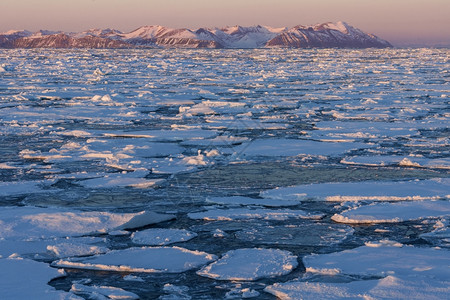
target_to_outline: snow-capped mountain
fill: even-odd
[[[375,36],[364,32],[343,22],[332,22],[308,26],[299,25],[292,28],[275,28],[260,25],[247,27],[237,26],[222,28],[200,28],[196,30],[185,28],[175,29],[157,25],[141,27],[128,33],[113,29],[91,29],[83,32],[75,33],[54,32],[42,30],[34,33],[27,31],[10,31],[0,34],[0,47],[7,48],[135,48],[139,47],[186,48],[252,48],[275,47],[306,48],[318,47],[325,48],[331,47],[354,48],[362,48],[375,47],[379,48],[392,47],[390,43]]]

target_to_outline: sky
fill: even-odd
[[[266,25],[276,27],[292,27],[296,25],[308,25],[333,21],[344,21],[368,33],[372,33],[398,46],[419,45],[431,46],[440,45],[450,46],[450,0],[225,0],[221,1],[215,0],[0,0],[0,33],[13,29],[24,29],[35,31],[42,29],[72,32],[95,28],[112,28],[127,32],[144,25],[160,25],[176,28],[184,27],[194,29],[201,27],[219,27],[237,25],[247,26],[258,25]]]

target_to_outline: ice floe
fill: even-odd
[[[405,299],[403,300],[412,299],[418,300],[427,299],[438,300],[445,299],[450,292],[449,281],[442,281],[418,279],[414,279],[406,277],[390,276],[380,279],[354,281],[346,283],[337,283],[329,282],[325,283],[319,282],[307,282],[298,280],[281,283],[277,283],[267,287],[263,290],[272,294],[278,298],[283,300],[304,299]]]
[[[85,244],[73,243],[58,243],[60,244],[51,245],[47,246],[47,251],[51,252],[55,256],[59,258],[79,256],[86,256],[104,253],[111,251],[108,248],[99,246]]]
[[[0,238],[11,240],[35,240],[56,237],[79,236],[96,233],[105,233],[120,229],[129,229],[136,228],[169,220],[174,218],[174,216],[145,211],[137,213],[119,213],[88,211],[85,212],[72,210],[52,208],[24,207],[3,207],[0,211],[0,222],[2,225],[0,229]]]
[[[395,165],[407,167],[431,168],[440,169],[450,169],[450,158],[435,158],[435,159],[420,157],[415,157],[407,156],[409,157],[395,156],[356,156],[354,157],[347,157],[341,160],[341,163],[351,165],[379,166],[388,166]]]
[[[432,243],[436,243],[437,245],[443,247],[441,246],[449,247],[450,245],[450,218],[448,217],[444,219],[438,220],[434,226],[434,229],[430,232],[421,234],[420,237]]]
[[[296,256],[289,252],[277,249],[247,248],[249,249],[243,249],[231,250],[226,253],[218,260],[204,267],[196,273],[199,275],[219,280],[256,280],[261,278],[281,276],[289,273],[296,268],[298,264]]]
[[[40,299],[44,300],[51,299],[83,299],[74,295],[74,294],[56,290],[47,284],[52,279],[65,276],[64,270],[51,268],[48,264],[20,258],[0,258],[0,283],[1,299]]]
[[[124,290],[120,288],[108,286],[100,286],[92,285],[90,286],[79,283],[74,283],[71,288],[70,292],[77,294],[81,296],[86,296],[90,299],[102,299],[99,295],[104,297],[103,299],[126,299],[124,300],[141,299],[138,295]]]
[[[277,199],[300,200],[312,200],[339,201],[360,201],[364,200],[381,201],[416,200],[446,199],[450,198],[449,188],[450,184],[450,179],[446,178],[439,178],[439,179],[404,181],[390,181],[386,182],[380,181],[361,182],[337,183],[326,183],[306,185],[302,185],[290,187],[282,187],[260,193],[264,198]]]
[[[369,223],[393,223],[430,218],[437,218],[450,216],[450,201],[444,200],[438,201],[419,201],[409,202],[387,203],[376,203],[369,205],[357,207],[332,216],[332,220],[336,222],[351,224],[356,224],[360,223],[364,224]]]
[[[129,248],[122,250],[114,250],[105,254],[84,258],[76,258],[64,260],[59,260],[52,263],[52,266],[82,269],[123,272],[130,272],[157,273],[161,272],[174,273],[184,272],[188,270],[197,268],[216,259],[216,256],[200,251],[193,251],[178,247],[142,247],[140,248]]]
[[[188,214],[189,218],[193,219],[214,220],[231,220],[254,219],[277,220],[286,220],[290,218],[320,218],[322,215],[311,215],[301,210],[297,210],[281,209],[277,210],[271,209],[262,209],[258,208],[254,209],[244,208],[216,209],[214,208],[208,210],[204,212],[190,213]]]
[[[132,241],[136,244],[147,245],[152,245],[159,246],[166,245],[178,242],[182,242],[187,241],[197,236],[197,234],[193,232],[183,229],[174,229],[156,228],[152,228],[146,230],[134,232],[131,236]]]
[[[260,205],[269,207],[288,206],[294,206],[302,203],[298,200],[276,199],[254,198],[239,196],[234,196],[232,197],[213,197],[207,198],[207,202],[225,205],[229,206],[236,205],[240,205],[244,206],[249,205]]]

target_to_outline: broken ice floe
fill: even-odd
[[[213,197],[207,198],[207,202],[215,203],[218,204],[231,206],[232,205],[259,205],[271,207],[286,206],[294,206],[300,204],[299,200],[276,199],[254,198],[239,196],[234,196],[232,197]]]
[[[0,222],[2,225],[0,229],[0,237],[9,240],[37,240],[45,238],[73,236],[79,236],[96,233],[105,233],[120,229],[129,229],[136,228],[169,220],[174,218],[174,216],[145,211],[137,213],[112,213],[108,212],[80,211],[52,208],[24,207],[3,207],[0,211]]]
[[[338,183],[325,183],[287,187],[282,187],[260,193],[264,198],[298,200],[311,200],[342,201],[360,201],[364,200],[381,201],[412,200],[446,199],[450,197],[449,189],[450,179],[446,178],[438,178],[438,179],[406,181],[397,181],[399,182],[389,181],[385,182],[381,181]]]
[[[254,209],[244,208],[218,209],[213,208],[208,210],[204,212],[190,213],[188,214],[189,218],[193,219],[214,220],[231,220],[254,219],[277,220],[286,220],[290,218],[320,218],[322,215],[313,215],[309,214],[304,211],[300,210],[296,210],[282,209],[278,210],[270,209],[262,209],[258,208]]]
[[[254,243],[270,245],[297,245],[320,246],[331,246],[341,242],[354,233],[354,229],[349,226],[336,224],[304,223],[306,224],[295,225],[271,226],[255,225],[249,228],[236,232],[235,235],[238,239]]]
[[[408,167],[428,168],[437,169],[450,169],[450,158],[439,158],[433,159],[421,157],[415,157],[410,156],[406,157],[402,156],[356,156],[354,157],[347,157],[341,160],[341,163],[351,165],[378,166],[380,167],[385,166],[392,166],[394,165]]]
[[[351,224],[366,223],[393,223],[430,218],[436,218],[450,216],[450,201],[446,200],[440,201],[422,201],[390,203],[376,203],[369,205],[357,207],[332,216],[332,220],[336,222]]]
[[[382,279],[364,280],[357,281],[336,283],[330,282],[308,282],[297,280],[274,284],[265,288],[264,290],[282,300],[299,299],[402,299],[406,300],[409,299],[420,300],[424,299],[437,300],[445,299],[450,292],[449,281],[428,280],[420,278],[418,279],[400,276],[389,275]]]
[[[200,251],[193,251],[178,247],[144,247],[140,248],[130,248],[122,250],[114,250],[102,255],[98,255],[86,258],[76,258],[64,260],[59,260],[52,263],[53,266],[81,269],[124,272],[143,272],[147,273],[162,272],[175,273],[184,272],[188,270],[197,268],[216,259],[216,256]]]
[[[124,290],[120,288],[108,286],[97,286],[95,285],[89,286],[79,283],[74,283],[71,288],[70,292],[77,294],[81,296],[86,296],[90,299],[122,299],[126,300],[139,299],[140,297],[133,293]],[[103,296],[105,298],[100,298],[99,296]]]
[[[82,256],[86,256],[105,253],[111,250],[107,249],[109,248],[93,245],[74,243],[61,243],[53,245],[48,245],[47,250],[55,256],[59,258],[69,257]]]
[[[281,276],[289,273],[298,266],[297,257],[286,251],[274,249],[250,248],[248,249],[240,249],[228,251],[217,261],[197,271],[198,275],[220,280],[256,280],[260,278]]]
[[[180,229],[151,228],[146,230],[135,232],[131,235],[132,242],[136,244],[161,246],[170,244],[174,243],[187,241],[197,236],[197,234],[188,230]]]
[[[385,241],[379,243],[367,243],[367,245],[350,250],[334,253],[319,255],[311,255],[303,258],[307,273],[328,275],[326,282],[321,282],[316,279],[312,282],[308,282],[308,277],[284,283],[277,283],[264,290],[282,299],[311,298],[324,298],[331,299],[354,298],[411,299],[445,299],[450,291],[448,250],[424,248],[409,246],[404,246],[398,243]],[[355,279],[360,276],[359,280],[348,282],[349,278],[342,280],[338,275],[351,276]],[[380,279],[364,280],[364,277],[383,277]]]
[[[421,234],[420,237],[430,242],[442,247],[449,247],[450,245],[450,225],[449,227],[450,221],[450,217],[446,217],[448,218],[438,220],[434,226],[434,229],[430,232]]]
[[[65,276],[64,270],[51,268],[48,264],[20,258],[0,258],[0,289],[2,299],[40,299],[44,300],[51,299],[82,299],[73,294],[58,290],[48,285],[49,281],[55,278]]]

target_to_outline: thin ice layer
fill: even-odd
[[[376,203],[347,210],[339,214],[333,215],[331,219],[336,222],[352,224],[365,223],[394,223],[412,220],[416,220],[428,218],[436,218],[450,216],[450,201],[446,200],[440,200],[436,201],[418,201],[410,202],[388,203]]]
[[[105,254],[86,258],[78,258],[55,261],[52,266],[83,269],[123,272],[131,272],[158,273],[162,272],[173,273],[178,273],[197,268],[216,259],[216,256],[200,251],[193,251],[178,247],[144,247],[140,248],[130,248],[122,250],[115,250]]]
[[[104,296],[107,299],[121,299],[128,300],[139,299],[139,296],[133,293],[124,290],[120,288],[108,286],[95,286],[97,285],[89,286],[78,283],[74,283],[71,288],[70,291],[76,294],[85,295],[89,295],[89,299],[96,298],[100,295]]]
[[[449,177],[429,180],[392,182],[394,181],[380,182],[375,181],[363,182],[337,183],[327,183],[295,186],[291,187],[282,187],[262,192],[263,198],[298,200],[305,200],[309,199],[329,201],[360,201],[364,200],[383,201],[412,200],[421,200],[450,198],[449,188],[450,182]]]
[[[254,219],[277,220],[286,220],[290,218],[302,218],[309,217],[307,213],[301,210],[294,210],[282,209],[278,210],[270,209],[261,209],[259,208],[255,209],[243,208],[221,209],[213,209],[208,210],[204,212],[190,213],[188,214],[189,218],[193,219],[214,220],[231,220]]]
[[[249,249],[243,249],[231,250],[224,254],[222,258],[198,271],[198,275],[220,280],[256,280],[261,278],[281,276],[289,273],[298,266],[297,257],[290,252],[277,249],[247,248]]]

